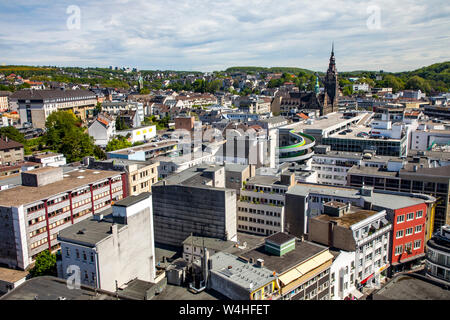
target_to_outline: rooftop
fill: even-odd
[[[6,138],[0,137],[0,150],[10,149],[15,148],[23,148],[23,145],[20,143],[15,141],[8,138]]]
[[[190,236],[183,241],[184,246],[185,245],[193,245],[199,247],[203,247],[217,251],[222,251],[230,248],[236,245],[236,243],[232,241],[227,241],[215,238],[203,237],[194,236]]]
[[[330,216],[326,214],[322,214],[314,218],[316,219],[324,221],[333,221],[337,223],[337,225],[348,228],[357,223],[364,220],[377,213],[377,211],[369,210],[363,210],[359,207],[358,209],[352,212],[348,213],[345,214],[340,217]]]
[[[381,289],[374,294],[374,300],[450,300],[450,291],[445,289],[434,282],[422,276],[403,274],[396,276]]]
[[[257,267],[240,259],[236,256],[225,252],[219,252],[211,256],[212,266],[211,272],[219,276],[228,280],[250,292],[267,284],[276,279],[272,271],[264,267]]]
[[[295,239],[295,236],[282,232],[278,232],[266,238],[266,240],[267,240],[273,243],[281,245],[293,239]]]
[[[299,183],[288,190],[287,194],[306,196],[310,194],[314,194],[327,195],[349,199],[358,199],[363,198],[363,200],[371,203],[374,205],[392,209],[398,209],[415,205],[426,202],[423,198],[417,194],[411,193],[404,193],[391,191],[373,190],[371,196],[365,196],[361,195],[361,189],[353,187],[339,187],[324,185],[304,183]],[[430,201],[434,199],[430,196],[428,196]]]
[[[115,224],[118,225],[118,231],[126,225],[118,223],[113,222],[112,215],[104,216],[104,219],[100,221],[93,219],[95,218],[86,219],[77,223],[66,228],[61,230],[58,235],[58,240],[63,241],[72,242],[90,247],[95,247],[96,244],[105,239],[111,236],[111,226]],[[108,209],[104,211],[108,211],[112,209]]]
[[[278,274],[281,274],[326,250],[327,250],[327,247],[307,241],[296,240],[295,245],[295,249],[286,253],[281,256],[274,255],[265,251],[265,245],[261,245],[255,249],[245,253],[242,256],[247,259],[253,258],[255,260],[260,259],[264,260],[264,266],[269,269],[274,271]]]
[[[26,100],[42,100],[47,101],[45,100],[62,99],[74,98],[83,99],[95,99],[96,97],[94,93],[90,91],[86,90],[63,90],[57,89],[55,90],[24,90],[18,91],[14,93],[10,96],[11,99]]]
[[[21,185],[13,188],[0,191],[0,206],[16,206],[29,204],[40,200],[47,199],[55,195],[74,190],[79,187],[86,186],[92,183],[116,176],[121,173],[116,171],[91,170],[89,169],[75,169],[75,170],[64,172],[63,179],[40,187],[23,186]],[[29,171],[41,170],[47,168],[42,168]],[[20,197],[16,196],[20,193]]]
[[[121,200],[114,203],[114,206],[127,207],[131,206],[143,200],[143,199],[147,199],[152,194],[148,192],[144,192],[142,193],[138,194],[140,195],[129,196]]]
[[[16,282],[26,277],[29,273],[25,271],[23,271],[12,269],[0,267],[0,281],[4,281],[12,283]]]
[[[121,154],[126,155],[138,152],[145,152],[155,150],[166,147],[178,145],[178,141],[174,140],[166,140],[164,141],[156,142],[152,142],[137,146],[110,152],[110,153]]]
[[[66,280],[65,280],[49,276],[42,276],[27,280],[22,284],[0,298],[0,300],[57,300],[61,299],[70,300],[116,300],[114,293],[108,292],[101,290],[96,293],[94,288],[82,285],[79,290],[75,290],[68,288]]]

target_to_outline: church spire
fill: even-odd
[[[333,57],[334,55],[334,40],[332,43],[332,52],[331,53]]]

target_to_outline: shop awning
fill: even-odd
[[[285,285],[286,285],[298,278],[304,275],[294,268],[290,271],[280,276],[279,275],[279,280]]]

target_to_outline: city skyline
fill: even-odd
[[[185,1],[153,2],[119,0],[106,3],[89,3],[85,1],[63,1],[56,4],[46,2],[37,4],[21,1],[0,4],[0,24],[7,32],[0,33],[1,57],[0,64],[17,65],[46,65],[91,67],[128,66],[146,70],[216,71],[235,66],[296,67],[325,72],[332,42],[335,42],[335,53],[339,58],[338,71],[365,70],[395,72],[414,70],[424,66],[450,60],[447,53],[450,6],[442,1],[432,1],[425,3],[414,1],[399,2],[323,1],[319,3],[300,1],[289,1],[280,6],[272,1],[255,1],[243,4],[232,1],[225,3],[218,1]],[[424,40],[428,45],[421,45]]]

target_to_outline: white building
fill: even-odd
[[[151,126],[144,126],[120,131],[116,131],[115,134],[118,135],[128,137],[128,141],[132,142],[130,143],[143,142],[148,141],[155,137],[157,132],[155,124]]]
[[[330,296],[331,300],[342,300],[350,295],[358,295],[359,292],[356,292],[355,281],[356,283],[355,266],[355,252],[350,252],[342,250],[330,250],[334,257],[333,262],[330,269]]]
[[[25,158],[29,161],[36,162],[42,164],[42,167],[50,166],[53,167],[57,167],[62,166],[66,164],[66,159],[63,154],[59,154],[51,152],[45,152],[41,153],[37,153]]]
[[[94,144],[104,148],[106,147],[108,143],[114,136],[116,134],[115,121],[113,118],[106,114],[99,114],[95,120],[89,125],[88,130],[89,135],[94,138]]]
[[[256,176],[249,179],[240,193],[240,197],[237,205],[238,231],[261,235],[270,235],[284,231],[284,207],[285,199],[284,195],[295,182],[295,174],[283,174],[280,176]]]
[[[112,207],[112,213],[105,216],[101,214],[71,226],[61,231],[58,236],[61,246],[61,260],[58,264],[58,275],[66,280],[73,275],[79,275],[80,283],[113,292],[134,279],[150,282],[156,282],[155,255],[153,229],[153,219],[152,198],[150,193],[143,193],[137,196],[131,196],[115,203]]]
[[[369,84],[365,83],[359,83],[357,84],[353,84],[353,91],[356,92],[360,91],[369,92],[370,90]]]

